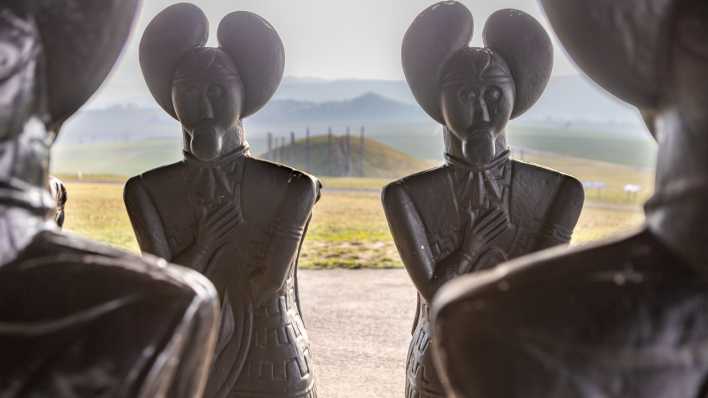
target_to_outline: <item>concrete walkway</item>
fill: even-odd
[[[320,396],[324,398],[400,398],[404,397],[405,362],[416,302],[416,292],[404,270],[356,270],[310,271],[300,270],[299,274],[300,292],[305,322],[311,340],[318,381]]]

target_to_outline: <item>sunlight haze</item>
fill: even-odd
[[[284,41],[286,52],[286,76],[308,77],[326,79],[368,79],[403,80],[400,58],[400,46],[405,31],[418,13],[437,1],[427,0],[360,0],[352,1],[330,0],[301,0],[293,1],[271,0],[246,0],[236,1],[214,0],[195,0],[194,3],[204,10],[210,21],[211,34],[209,45],[216,45],[215,31],[222,18],[230,12],[241,10],[254,12],[264,17],[274,25]],[[103,107],[120,103],[150,104],[151,97],[143,80],[138,61],[138,51],[140,39],[147,25],[154,16],[166,7],[179,2],[174,0],[146,0],[130,41],[117,67],[102,89],[92,100],[88,107]],[[475,36],[471,45],[481,46],[481,35],[486,19],[496,10],[506,8],[518,8],[533,15],[540,20],[549,31],[547,22],[535,0],[497,0],[493,1],[468,0],[462,1],[472,12],[475,18]],[[554,75],[568,75],[577,73],[554,38],[556,54]]]

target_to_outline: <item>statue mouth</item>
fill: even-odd
[[[199,123],[191,132],[191,136],[190,151],[194,156],[203,161],[212,161],[219,157],[222,151],[223,145],[223,135],[220,129],[216,128],[211,121]]]
[[[490,123],[482,123],[484,124],[480,124],[472,126],[468,129],[468,135],[471,136],[476,136],[480,135],[491,134],[494,130],[494,126]]]

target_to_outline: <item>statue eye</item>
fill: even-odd
[[[213,84],[215,85],[211,85],[208,89],[208,96],[211,98],[218,99],[222,97],[224,93],[224,92],[223,88],[219,85]]]
[[[477,97],[476,92],[472,89],[461,89],[459,93],[459,95],[461,102],[466,103],[470,103],[475,101]]]
[[[708,38],[708,28],[700,17],[693,17],[681,22],[679,25],[679,42],[683,47],[699,56],[708,58],[708,44],[706,44],[706,38]]]
[[[493,103],[497,102],[501,99],[502,95],[501,91],[499,88],[495,87],[490,87],[492,88],[487,89],[485,95],[485,99],[489,102]]]
[[[17,48],[6,43],[0,43],[0,79],[4,79],[11,73],[14,71],[15,67],[19,60],[20,56],[19,52]]]

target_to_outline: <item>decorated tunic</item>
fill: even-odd
[[[564,175],[532,165],[512,160],[507,150],[484,167],[475,167],[447,154],[445,166],[405,178],[387,187],[387,191],[398,189],[404,201],[411,205],[423,226],[436,269],[434,279],[450,280],[462,274],[490,268],[507,260],[545,248],[569,242],[582,202],[572,201],[561,203],[556,199],[567,199],[567,194],[577,188],[578,182]],[[406,383],[406,398],[444,397],[444,391],[434,368],[430,349],[431,337],[430,310],[428,301],[419,293],[417,313],[407,360]],[[466,232],[473,222],[494,211],[502,212],[507,220],[506,227],[473,254],[463,247]],[[470,260],[463,269],[450,267],[445,263],[450,257],[463,252]],[[442,284],[440,280],[430,280],[429,284]]]
[[[206,393],[206,397],[291,398],[311,398],[316,396],[310,348],[299,305],[296,273],[299,250],[310,215],[311,208],[303,209],[303,214],[292,214],[299,208],[290,204],[310,200],[313,204],[318,196],[318,186],[311,177],[286,167],[251,158],[246,147],[213,162],[202,162],[186,153],[184,161],[157,169],[132,179],[126,187],[126,203],[141,248],[145,251],[172,258],[194,245],[200,214],[229,202],[239,214],[239,223],[228,242],[200,271],[214,283],[221,297],[222,319],[219,339]],[[271,286],[262,286],[254,284],[254,275],[265,275]],[[269,292],[259,303],[254,295]],[[275,263],[284,273],[268,268]],[[185,198],[177,201],[172,198]]]

